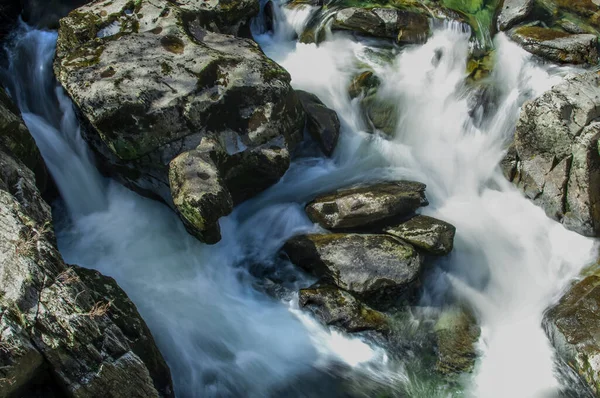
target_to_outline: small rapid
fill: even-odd
[[[394,396],[429,397],[552,397],[563,389],[554,371],[552,349],[540,326],[543,312],[590,259],[594,242],[564,229],[526,199],[504,179],[498,165],[511,138],[521,104],[559,82],[567,70],[538,66],[530,56],[500,34],[495,38],[497,61],[489,81],[495,102],[487,108],[478,99],[479,92],[466,84],[466,64],[470,48],[468,29],[456,22],[437,26],[426,44],[402,49],[374,40],[358,40],[347,34],[327,32],[328,38],[318,46],[295,41],[316,9],[306,6],[291,8],[276,4],[274,32],[264,32],[260,19],[255,20],[254,37],[266,54],[291,72],[293,87],[312,92],[338,113],[343,131],[333,158],[326,159],[309,150],[299,155],[280,182],[221,220],[222,241],[213,246],[203,245],[187,234],[178,217],[167,206],[137,195],[97,172],[71,103],[52,76],[56,34],[21,25],[6,48],[10,65],[0,74],[36,140],[62,196],[53,207],[59,247],[66,261],[98,270],[115,278],[137,305],[172,370],[178,397],[372,396],[382,391]],[[291,235],[317,230],[304,213],[303,204],[318,194],[358,182],[401,178],[426,182],[430,205],[422,212],[452,223],[458,228],[453,254],[437,263],[427,276],[420,308],[441,308],[445,302],[463,302],[474,310],[481,326],[480,357],[474,374],[461,379],[461,388],[449,387],[409,361],[410,351],[395,355],[365,337],[353,337],[325,328],[298,308],[296,291],[315,282],[276,254]],[[371,130],[360,109],[360,98],[350,100],[347,91],[351,78],[367,65],[383,82],[378,95],[395,106],[396,128],[392,138]]]

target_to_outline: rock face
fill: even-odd
[[[369,330],[373,330],[383,332],[387,332],[389,328],[387,316],[380,312],[374,310],[359,301],[347,292],[334,286],[324,286],[320,287],[312,287],[308,289],[302,289],[299,293],[299,302],[301,306],[310,310],[322,322],[327,325],[339,327],[348,332],[359,332]]]
[[[406,10],[400,10],[392,8],[373,8],[371,9],[352,7],[339,10],[335,13],[332,25],[332,29],[353,31],[365,35],[392,39],[400,43],[416,43],[423,42],[427,37],[429,33],[429,23],[428,18],[425,14]]]
[[[503,31],[509,29],[516,24],[522,21],[530,14],[533,9],[534,4],[534,0],[504,0],[501,9],[499,16],[498,14],[497,25],[499,30]]]
[[[319,145],[325,155],[330,156],[335,148],[339,137],[340,129],[340,122],[336,112],[328,108],[322,103],[318,97],[313,94],[301,90],[297,90],[298,96],[302,104],[307,116],[306,123],[306,128],[310,135]]]
[[[545,315],[543,324],[547,334],[563,361],[571,367],[598,397],[600,394],[600,269],[596,272],[577,283],[563,296],[557,305],[549,310]]]
[[[354,294],[368,302],[381,305],[406,295],[421,272],[422,258],[412,246],[387,235],[361,234],[314,234],[295,237],[285,242],[284,249],[293,263],[349,292]]]
[[[339,190],[336,192],[318,197],[306,206],[307,214],[311,220],[327,229],[335,230],[369,226],[382,221],[397,217],[405,217],[411,215],[418,207],[429,205],[425,195],[425,185],[417,182],[405,181],[387,182]]]
[[[190,230],[198,237],[207,236],[212,243],[219,238],[214,223],[196,225],[197,217],[216,219],[228,213],[229,206],[202,207],[190,212],[197,195],[179,196],[176,205],[171,191],[181,189],[171,186],[171,174],[182,176],[181,172],[169,173],[169,167],[181,164],[171,161],[184,152],[196,150],[204,137],[218,143],[220,156],[215,165],[221,181],[236,203],[253,195],[277,181],[288,170],[290,154],[302,138],[304,112],[296,94],[289,84],[290,78],[287,72],[266,57],[254,42],[216,32],[236,33],[249,20],[258,4],[252,1],[219,2],[148,0],[135,1],[116,0],[111,2],[97,1],[74,11],[61,21],[54,68],[56,75],[88,123],[85,136],[97,152],[106,169],[126,185],[142,193],[159,198],[177,210]],[[199,156],[188,156],[188,176],[192,176],[193,162]],[[239,180],[251,182],[247,186],[238,187]],[[198,166],[199,174],[206,165],[201,161]],[[192,198],[192,203],[185,203],[186,197]],[[209,184],[207,194],[215,187]]]
[[[588,34],[571,34],[563,31],[533,26],[526,26],[513,29],[509,32],[509,36],[521,45],[524,49],[533,54],[557,63],[582,64],[594,65],[598,63],[598,49],[597,51],[598,40],[596,35]]]
[[[19,158],[20,154],[33,155],[30,136],[12,107],[7,105],[5,96],[0,102],[0,126],[12,125],[13,129],[0,128],[0,372],[1,396],[51,396],[55,393],[75,397],[172,397],[173,393],[170,372],[149,331],[133,304],[112,279],[65,264],[57,250],[52,225],[50,208],[43,200],[35,184],[34,174]]]
[[[389,227],[384,230],[387,233],[403,240],[429,253],[436,255],[448,255],[452,250],[456,228],[450,224],[434,218],[426,216],[418,215],[399,225]]]
[[[600,229],[600,157],[597,147],[600,130],[600,123],[594,121],[600,114],[600,75],[596,72],[588,72],[575,76],[571,76],[535,100],[527,103],[522,108],[521,115],[516,127],[514,143],[503,163],[506,175],[524,192],[526,196],[542,207],[550,217],[560,221],[568,228],[587,236],[598,236]]]

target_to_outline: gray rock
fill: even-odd
[[[544,316],[543,325],[548,336],[564,363],[571,367],[584,383],[590,387],[596,395],[600,397],[600,270],[596,271],[573,285],[554,307],[549,310]]]
[[[556,63],[581,64],[595,65],[598,64],[598,40],[596,35],[588,34],[572,34],[562,31],[534,26],[526,26],[513,29],[508,32],[509,36],[523,47],[527,51],[533,54]]]
[[[318,197],[307,205],[306,211],[311,221],[318,223],[325,228],[334,230],[366,227],[387,220],[398,217],[405,217],[413,214],[419,207],[429,205],[425,196],[425,185],[417,182],[404,181],[386,182],[343,189],[324,195]]]
[[[534,0],[504,0],[501,9],[499,16],[498,14],[497,25],[499,30],[504,31],[512,27],[516,24],[522,21],[530,14],[533,9],[534,4]]]
[[[391,301],[406,297],[417,284],[422,266],[422,258],[412,246],[388,235],[352,234],[314,234],[294,237],[287,241],[283,248],[293,263],[370,303],[377,306],[385,306]]]
[[[212,25],[213,7],[221,9],[223,18],[235,17],[225,12],[231,7],[248,19],[247,7],[256,3],[241,0],[229,3],[189,1],[175,3],[164,0],[145,0],[135,3],[133,12],[129,0],[116,0],[111,2],[95,2],[74,11],[61,21],[54,67],[57,77],[77,106],[88,125],[84,134],[108,171],[126,185],[146,195],[156,197],[175,208],[170,190],[169,163],[180,154],[196,149],[203,138],[210,138],[220,143],[228,154],[245,163],[242,167],[246,176],[255,172],[254,183],[266,174],[268,179],[254,185],[254,191],[247,187],[231,193],[235,201],[244,199],[275,183],[287,169],[285,159],[302,139],[304,112],[296,94],[289,84],[289,74],[265,56],[253,41],[214,32],[225,30],[217,27],[207,30],[203,26]],[[268,150],[277,145],[277,167],[265,174],[264,161],[255,160],[274,156]]]
[[[600,156],[597,149],[600,127],[600,123],[594,121],[600,114],[600,76],[595,72],[589,72],[569,77],[535,100],[524,104],[515,132],[514,149],[508,156],[513,160],[505,159],[506,173],[525,195],[543,208],[550,217],[560,221],[568,228],[587,236],[597,236],[600,230]]]
[[[309,310],[323,323],[330,326],[337,326],[350,333],[371,330],[386,332],[389,330],[388,319],[386,315],[373,309],[362,303],[345,291],[333,286],[323,286],[299,290],[299,300],[301,307]]]
[[[399,225],[389,227],[384,230],[386,233],[406,241],[414,246],[423,250],[428,253],[436,255],[448,255],[452,250],[456,228],[450,224],[445,222],[428,216],[418,215]]]
[[[429,33],[429,20],[425,13],[389,8],[374,8],[370,9],[354,7],[341,9],[335,13],[332,24],[332,29],[344,30],[348,30],[367,35],[378,37],[389,38],[401,43],[416,43],[423,42],[427,37]]]
[[[306,128],[310,135],[319,145],[325,155],[330,156],[335,148],[339,137],[340,129],[340,122],[336,112],[326,107],[316,95],[301,90],[297,90],[298,97],[303,106],[307,116],[306,123]]]

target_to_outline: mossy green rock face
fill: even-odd
[[[299,290],[299,302],[302,307],[309,310],[323,323],[330,326],[336,326],[350,333],[371,330],[382,332],[386,332],[389,328],[387,315],[372,309],[359,301],[347,292],[334,286],[323,286]]]
[[[422,266],[422,259],[418,252],[410,245],[387,235],[361,234],[314,234],[294,237],[285,243],[284,249],[293,263],[343,289],[376,306],[385,306],[389,303],[405,297],[417,285]]]
[[[327,156],[331,156],[337,144],[340,132],[340,122],[336,112],[328,108],[322,103],[318,97],[313,94],[300,90],[296,91],[307,115],[306,128],[310,135],[319,145],[321,149]]]
[[[386,228],[384,232],[401,239],[428,253],[436,255],[447,255],[452,251],[454,238],[456,230],[455,227],[448,223],[431,217],[418,215],[405,222],[398,225]]]
[[[569,365],[592,390],[596,395],[600,397],[600,269],[596,269],[596,272],[572,286],[556,305],[546,313],[543,323],[546,332],[561,358]]]
[[[581,64],[594,65],[598,63],[598,50],[597,52],[598,41],[597,36],[590,34],[571,34],[561,30],[552,29],[533,26],[524,26],[513,29],[509,32],[509,36],[518,43],[526,50],[531,53],[551,61],[558,63]]]
[[[95,2],[74,11],[61,21],[54,67],[57,77],[75,103],[87,123],[84,136],[98,153],[106,169],[128,186],[144,194],[160,198],[173,207],[169,175],[169,163],[180,154],[195,149],[205,137],[221,142],[227,153],[243,163],[236,174],[252,178],[254,190],[247,187],[227,186],[234,198],[246,199],[278,181],[287,169],[288,160],[278,161],[277,166],[265,174],[264,162],[257,161],[257,153],[270,156],[262,149],[275,143],[288,155],[301,140],[304,123],[304,112],[294,91],[289,84],[290,78],[286,71],[265,56],[253,41],[217,32],[235,33],[237,22],[249,21],[258,3],[249,1],[189,1],[143,0],[135,1],[115,0],[107,2]],[[223,181],[247,181],[223,175]]]
[[[343,189],[327,194],[318,197],[308,204],[306,208],[307,214],[312,221],[327,229],[334,230],[363,228],[387,220],[398,217],[405,217],[413,214],[419,207],[429,205],[425,196],[425,185],[417,182],[407,181],[399,181],[395,182],[386,182]]]
[[[600,115],[600,75],[596,72],[588,72],[577,75],[572,75],[533,101],[524,104],[515,132],[514,143],[504,162],[505,173],[524,193],[531,200],[545,210],[548,216],[561,222],[568,228],[586,236],[598,236],[600,229],[600,156],[598,152],[598,140],[600,136],[600,123],[595,121]]]
[[[476,320],[470,312],[461,308],[451,308],[444,311],[441,315],[435,327],[435,333],[437,338],[438,352],[438,360],[436,366],[436,370],[443,374],[452,374],[472,371],[477,357],[476,344],[480,335],[480,329],[477,325]]]

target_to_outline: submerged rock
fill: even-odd
[[[302,307],[309,310],[323,323],[330,326],[337,326],[350,333],[371,330],[386,332],[389,328],[387,316],[382,313],[372,309],[359,301],[347,292],[334,286],[323,286],[321,287],[313,287],[306,289],[301,289],[299,293],[299,302]]]
[[[294,237],[287,241],[283,248],[293,263],[314,274],[374,305],[386,305],[390,302],[406,297],[417,284],[422,266],[422,258],[412,246],[388,235],[356,234],[314,234]]]
[[[341,9],[335,13],[332,24],[332,29],[345,30],[349,30],[362,34],[372,36],[392,39],[401,43],[416,43],[423,42],[427,37],[429,33],[429,21],[427,15],[419,12],[389,8],[374,8],[370,9],[364,8],[352,7]]]
[[[376,89],[380,85],[380,81],[378,77],[374,75],[372,71],[366,71],[361,73],[353,78],[348,89],[348,92],[351,98],[356,98],[362,94],[366,94]]]
[[[124,397],[173,397],[170,373],[147,327],[134,306],[113,280],[96,274],[94,279],[84,278],[77,273],[77,268],[66,265],[58,252],[53,231],[50,207],[43,200],[35,184],[34,173],[19,159],[21,148],[29,148],[31,137],[26,129],[19,127],[7,137],[1,128],[0,153],[0,379],[1,395],[38,396],[65,395],[84,398],[101,396]],[[0,101],[0,126],[7,126],[7,119],[20,124],[20,117]]]
[[[84,136],[98,153],[106,169],[126,185],[144,194],[159,198],[176,209],[170,187],[169,164],[180,154],[196,149],[204,137],[218,142],[229,157],[216,165],[235,203],[244,200],[276,182],[285,172],[289,164],[289,155],[302,139],[304,112],[296,94],[289,84],[290,78],[286,71],[265,56],[253,41],[218,33],[236,29],[239,21],[248,21],[258,3],[245,1],[203,3],[190,0],[176,3],[162,0],[132,2],[123,0],[95,2],[74,11],[61,21],[54,67],[57,77],[89,124],[85,130]],[[247,179],[252,182],[242,187],[237,185]],[[203,236],[204,232],[199,229],[194,235]],[[195,225],[184,218],[188,226]],[[204,164],[198,163],[199,173]]]
[[[340,131],[340,122],[336,112],[326,107],[316,95],[297,89],[297,93],[307,115],[306,128],[310,135],[319,145],[324,154],[330,157],[337,144]]]
[[[509,29],[516,24],[524,20],[532,12],[534,5],[534,0],[503,0],[500,13],[497,20],[498,29],[502,31]]]
[[[600,156],[598,152],[598,139],[600,135],[600,123],[595,121],[600,115],[600,75],[596,72],[588,72],[569,77],[535,100],[527,103],[523,107],[516,128],[513,149],[508,155],[511,159],[504,159],[505,174],[535,203],[542,207],[551,218],[561,221],[568,228],[587,236],[597,236],[600,232]]]
[[[452,250],[456,228],[450,224],[440,220],[431,217],[418,215],[399,225],[389,227],[384,230],[386,233],[399,238],[426,252],[436,255],[448,255]]]
[[[557,351],[561,359],[576,372],[579,376],[592,390],[598,397],[600,394],[600,269],[594,273],[574,284],[560,300],[557,305],[550,309],[545,315],[543,322],[544,329]]]
[[[451,308],[446,310],[442,313],[435,326],[435,332],[437,340],[438,352],[438,360],[436,366],[437,371],[443,374],[449,374],[467,372],[472,372],[477,356],[476,344],[480,336],[480,329],[477,324],[475,317],[467,310],[460,308]]]
[[[385,182],[342,189],[332,193],[319,196],[307,205],[306,211],[311,221],[318,223],[325,228],[333,230],[364,227],[390,219],[411,216],[418,207],[429,205],[425,195],[425,185],[417,182],[405,181],[396,182]]]
[[[562,31],[534,26],[526,26],[513,29],[509,32],[509,36],[521,45],[524,49],[533,54],[557,63],[583,64],[594,65],[598,63],[598,39],[596,35],[588,34],[572,34]]]

